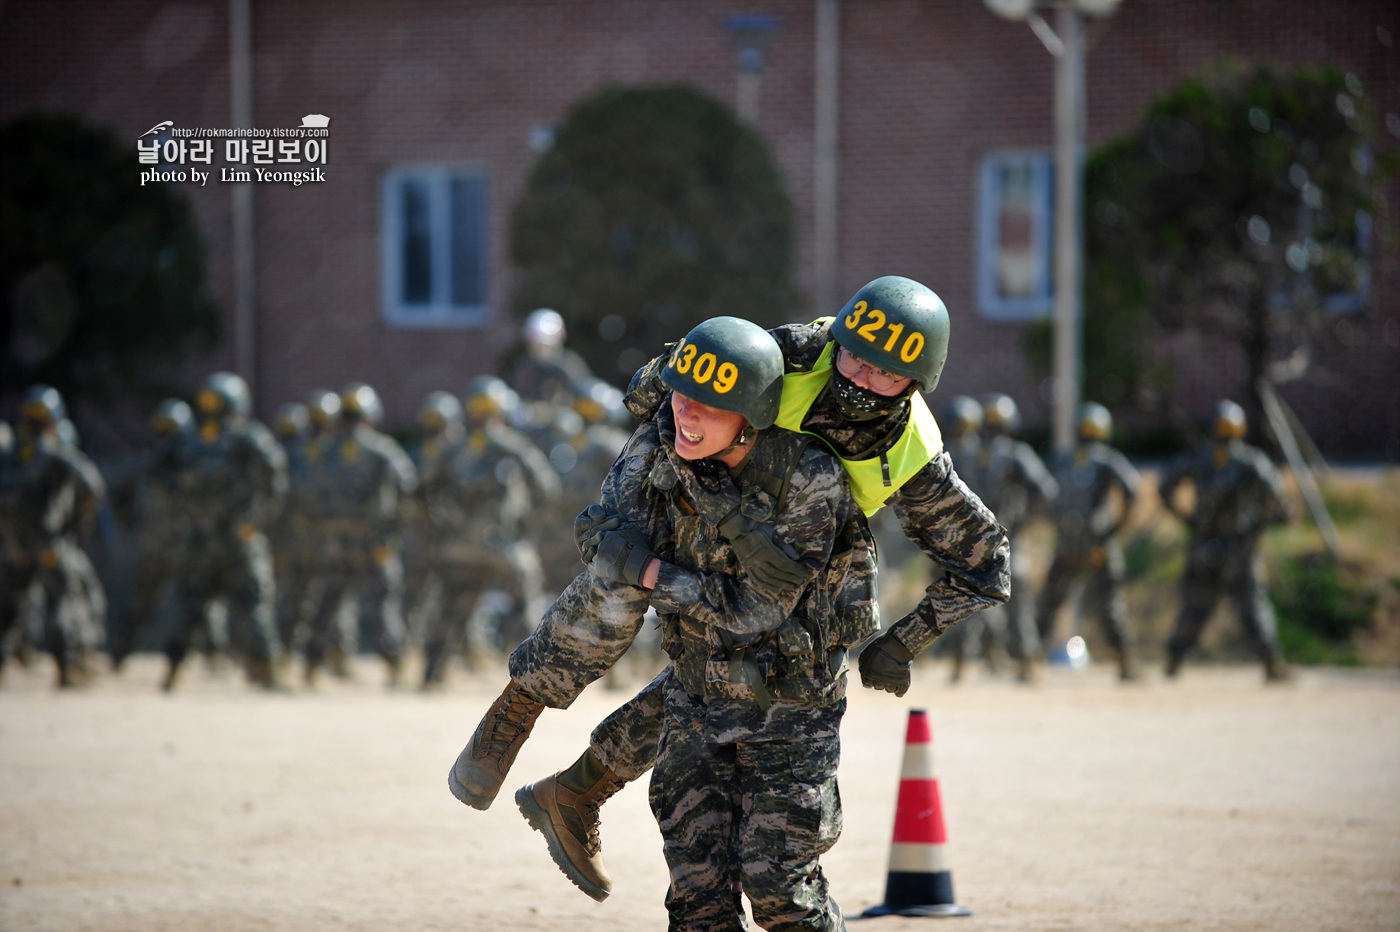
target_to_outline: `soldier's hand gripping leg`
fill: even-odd
[[[598,811],[602,804],[628,782],[606,767],[590,748],[569,768],[535,783],[520,787],[515,796],[518,807],[531,826],[545,836],[552,859],[576,886],[595,900],[603,901],[612,890],[612,881],[602,861]]]
[[[512,679],[484,715],[471,740],[461,753],[449,772],[448,783],[452,794],[466,805],[482,810],[488,809],[500,789],[509,770],[545,705],[525,691]]]

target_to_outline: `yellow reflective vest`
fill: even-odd
[[[891,448],[878,456],[860,460],[841,459],[849,480],[854,499],[867,517],[876,513],[900,487],[943,450],[941,432],[921,393],[915,392],[909,399],[911,410],[904,432]],[[806,433],[801,425],[810,408],[831,378],[836,343],[833,339],[823,350],[811,371],[789,373],[784,376],[781,403],[776,425],[789,430]]]

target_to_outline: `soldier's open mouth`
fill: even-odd
[[[703,439],[703,434],[694,434],[681,428],[680,431],[685,440],[691,444],[699,444]]]

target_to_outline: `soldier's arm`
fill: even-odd
[[[1126,525],[1137,500],[1141,486],[1141,475],[1125,456],[1113,449],[1108,459],[1116,482],[1123,492],[1123,505],[1121,513],[1113,529],[1113,533],[1117,533]]]
[[[892,626],[893,635],[915,655],[926,649],[939,634],[976,611],[1010,599],[1009,543],[1005,532],[988,508],[970,491],[953,470],[950,456],[945,451],[937,456],[900,489],[892,501],[895,514],[906,536],[946,574],[932,584],[916,608]]]
[[[1016,453],[1015,460],[1031,499],[1033,510],[1045,511],[1058,495],[1058,484],[1044,463],[1035,453],[1028,444],[1018,443],[1015,449]]]
[[[250,482],[243,484],[244,492],[238,508],[238,522],[257,528],[266,527],[278,513],[289,488],[285,453],[270,431],[259,422],[250,422],[246,433]]]
[[[830,339],[830,325],[831,321],[828,319],[813,323],[781,325],[769,331],[782,350],[784,358],[786,372],[803,372],[811,370]]]
[[[512,452],[516,454],[524,469],[526,477],[537,505],[557,500],[562,494],[562,484],[558,473],[549,461],[548,457],[534,444],[523,438],[523,442],[512,446]]]
[[[1281,473],[1263,452],[1258,452],[1256,460],[1256,467],[1260,481],[1263,485],[1267,501],[1265,507],[1265,524],[1287,523],[1294,518],[1294,506],[1284,487]]]
[[[1168,511],[1182,520],[1188,520],[1189,516],[1182,513],[1175,504],[1175,498],[1177,490],[1188,477],[1193,457],[1189,456],[1179,457],[1165,467],[1159,480],[1158,491],[1159,498]]]
[[[412,460],[395,439],[386,434],[382,434],[385,457],[392,479],[404,497],[416,493],[419,481],[418,471]]]
[[[66,457],[72,471],[75,488],[75,502],[71,529],[80,539],[88,537],[96,525],[98,510],[108,494],[102,474],[93,461],[78,450],[67,450]]]
[[[824,451],[808,447],[792,476],[786,506],[774,523],[774,532],[793,547],[805,572],[802,581],[777,591],[758,584],[745,573],[702,572],[663,561],[652,594],[652,606],[661,612],[681,612],[698,621],[727,630],[740,637],[774,630],[790,617],[803,596],[825,570],[830,560],[844,506],[843,499],[850,499],[846,477],[836,460]]]

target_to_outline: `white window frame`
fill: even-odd
[[[1036,150],[996,150],[987,153],[982,159],[978,177],[976,274],[978,310],[983,317],[994,320],[1029,321],[1048,316],[1053,312],[1054,298],[1053,267],[1053,160],[1047,152]],[[998,183],[998,170],[1011,163],[1029,163],[1031,169],[1032,199],[1031,240],[1039,277],[1036,294],[1022,298],[1008,298],[998,293],[997,269],[1000,195]]]
[[[491,230],[489,177],[479,165],[459,164],[400,164],[386,171],[381,186],[381,218],[382,312],[385,321],[395,328],[477,328],[485,325],[490,317]],[[467,305],[453,303],[451,293],[451,180],[465,176],[479,179],[483,185],[481,254],[479,258],[482,279],[480,303]],[[430,190],[428,202],[432,271],[429,302],[422,304],[410,304],[403,301],[403,237],[401,183],[411,180],[426,182]]]

